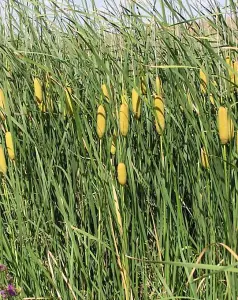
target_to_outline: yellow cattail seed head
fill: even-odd
[[[2,113],[2,109],[4,112],[5,108],[5,97],[2,89],[0,87],[0,117],[3,121],[5,120],[5,116],[3,112]]]
[[[2,145],[0,145],[0,172],[5,175],[7,171],[7,167],[5,157],[4,150]]]
[[[158,75],[156,78],[156,92],[158,96],[162,97],[162,82],[160,77]]]
[[[234,65],[230,57],[228,55],[226,58],[226,62],[228,66],[228,73],[230,82],[233,83],[235,82],[235,75],[233,71],[234,71]]]
[[[110,97],[106,84],[102,84],[101,86],[102,92],[107,101],[109,102],[110,98]]]
[[[203,167],[203,168],[207,169],[209,168],[209,164],[207,152],[205,148],[203,146],[201,149],[201,163]]]
[[[141,91],[142,95],[147,95],[147,89],[144,77],[141,77]]]
[[[207,90],[207,77],[203,70],[201,68],[200,70],[200,88],[202,93],[205,94]]]
[[[124,163],[119,163],[117,168],[118,180],[119,184],[124,186],[125,185],[127,180],[127,176],[126,167]]]
[[[103,106],[101,104],[98,108],[97,113],[97,134],[100,139],[102,139],[103,135],[105,134],[106,124],[106,112]]]
[[[42,86],[41,82],[39,78],[34,78],[34,90],[35,98],[38,104],[41,103],[42,103],[43,99],[43,95]]]
[[[234,70],[235,74],[234,72],[235,78],[235,82],[234,82],[236,86],[236,90],[238,90],[238,61],[235,61],[233,65]]]
[[[164,106],[164,102],[162,98],[157,95],[155,95],[154,103],[155,115],[155,120],[156,130],[161,136],[163,132],[165,127],[165,119]]]
[[[15,159],[15,155],[13,143],[11,132],[6,132],[5,136],[6,144],[8,155],[11,160],[14,160]]]
[[[228,116],[228,140],[231,141],[234,137],[234,124],[231,118]]]
[[[129,111],[128,104],[124,103],[122,103],[120,107],[119,118],[119,126],[120,132],[122,136],[126,136],[128,132],[129,128]]]
[[[218,112],[218,125],[219,137],[222,145],[227,143],[229,139],[228,118],[228,112],[226,107],[220,106]]]
[[[132,110],[135,118],[138,119],[140,118],[141,112],[141,102],[140,97],[137,91],[133,87],[132,92]]]

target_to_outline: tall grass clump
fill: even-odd
[[[237,299],[238,230],[237,123],[238,72],[237,37],[238,16],[235,1],[231,0],[222,5],[215,1],[193,5],[188,1],[123,1],[105,0],[102,7],[96,7],[96,1],[81,1],[80,5],[74,1],[17,1],[7,0],[0,3],[0,66],[0,136],[0,265],[7,266],[19,299]],[[0,276],[0,289],[7,291],[9,282]]]

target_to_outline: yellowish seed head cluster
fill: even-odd
[[[6,159],[5,158],[4,150],[2,145],[0,145],[0,172],[4,175],[6,175],[7,171]]]
[[[229,80],[233,85],[235,82],[235,78],[234,69],[234,65],[232,60],[228,55],[226,58],[226,62],[228,66],[228,70]]]
[[[107,84],[102,84],[101,86],[102,92],[105,98],[108,102],[110,101],[110,97],[107,86],[105,85]]]
[[[218,112],[218,127],[219,137],[222,145],[226,144],[233,139],[234,135],[234,124],[228,113],[228,109],[226,107],[220,106]]]
[[[162,89],[162,82],[160,77],[158,76],[156,76],[156,91],[157,95],[162,97],[162,92],[163,94]]]
[[[117,168],[118,180],[119,184],[123,186],[126,184],[127,180],[127,175],[126,168],[125,164],[121,162],[122,163],[119,163]]]
[[[129,129],[129,108],[127,103],[122,103],[120,107],[119,116],[119,126],[121,135],[125,137],[128,133]]]
[[[42,83],[41,82],[39,78],[34,78],[34,90],[35,98],[38,104],[42,103],[43,99]]]
[[[227,143],[229,139],[228,126],[228,117],[227,108],[220,106],[218,112],[218,125],[219,137],[222,145]]]
[[[100,105],[98,108],[97,113],[97,134],[100,139],[104,136],[106,127],[106,112],[103,106],[104,105]]]
[[[238,61],[236,60],[233,65],[234,71],[234,78],[235,76],[234,82],[237,87],[236,86],[236,91],[238,91]]]
[[[15,159],[15,155],[13,143],[11,132],[6,132],[5,136],[6,144],[8,155],[11,160],[14,160]]]
[[[207,84],[208,82],[206,73],[201,69],[200,70],[200,88],[202,93],[205,94],[206,94],[207,90]]]
[[[140,118],[141,112],[141,102],[140,97],[136,89],[134,87],[132,90],[132,110],[135,118],[138,119]]]
[[[164,103],[163,99],[157,95],[155,95],[154,102],[155,117],[155,121],[156,131],[160,134],[158,135],[162,135],[163,132],[165,127],[165,118]]]

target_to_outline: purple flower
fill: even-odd
[[[6,300],[7,296],[6,291],[5,290],[2,290],[1,289],[0,294],[4,300],[5,298]]]
[[[7,270],[7,267],[5,265],[1,264],[0,265],[0,272],[3,272]]]
[[[17,296],[16,288],[11,284],[9,284],[6,291],[7,291],[8,295],[11,296]]]

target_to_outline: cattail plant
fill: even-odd
[[[132,91],[132,110],[135,118],[138,119],[140,118],[141,112],[141,100],[139,95],[135,88],[133,88]]]
[[[201,149],[201,163],[203,168],[207,169],[209,168],[209,164],[207,152],[205,148],[203,146]]]
[[[15,155],[13,143],[11,132],[6,132],[5,137],[6,144],[7,148],[8,155],[11,160],[14,160],[15,159]]]
[[[226,58],[226,63],[228,66],[228,73],[230,84],[231,82],[233,87],[234,87],[233,85],[235,82],[234,66],[234,65],[232,60],[228,55]]]
[[[231,141],[234,137],[234,124],[232,120],[228,114],[228,140]]]
[[[105,98],[108,102],[110,101],[110,97],[106,84],[102,84],[101,86],[102,92]]]
[[[127,175],[126,168],[125,164],[121,162],[122,163],[119,163],[117,168],[118,180],[119,184],[123,186],[126,184],[127,180]]]
[[[104,136],[106,127],[106,112],[103,106],[104,105],[99,105],[97,112],[97,134],[100,140]]]
[[[228,112],[226,107],[220,106],[218,112],[218,125],[219,137],[222,145],[228,143],[229,139],[229,133],[228,116]]]
[[[200,88],[202,93],[205,94],[206,94],[207,90],[207,76],[205,72],[201,69],[200,70],[200,75],[199,73],[200,77]]]
[[[162,97],[162,82],[160,77],[158,76],[156,76],[156,92],[158,96]]]
[[[234,71],[234,78],[235,76],[234,82],[236,86],[236,91],[238,91],[238,60],[236,60],[233,65]]]
[[[2,120],[3,122],[5,119],[5,114],[1,111],[4,110],[5,110],[5,97],[2,89],[0,87],[0,117]]]
[[[129,129],[129,111],[128,104],[126,103],[122,103],[120,107],[119,116],[119,127],[121,135],[125,137],[128,133]]]
[[[165,127],[165,120],[164,103],[163,98],[158,96],[159,95],[155,95],[154,101],[155,117],[155,121],[156,131],[160,134],[158,135],[162,135],[163,132]]]
[[[2,145],[0,145],[0,172],[4,175],[6,175],[7,171],[6,159],[5,158],[4,150]]]
[[[34,92],[35,98],[38,104],[42,103],[43,99],[42,83],[41,82],[39,78],[34,78]]]

